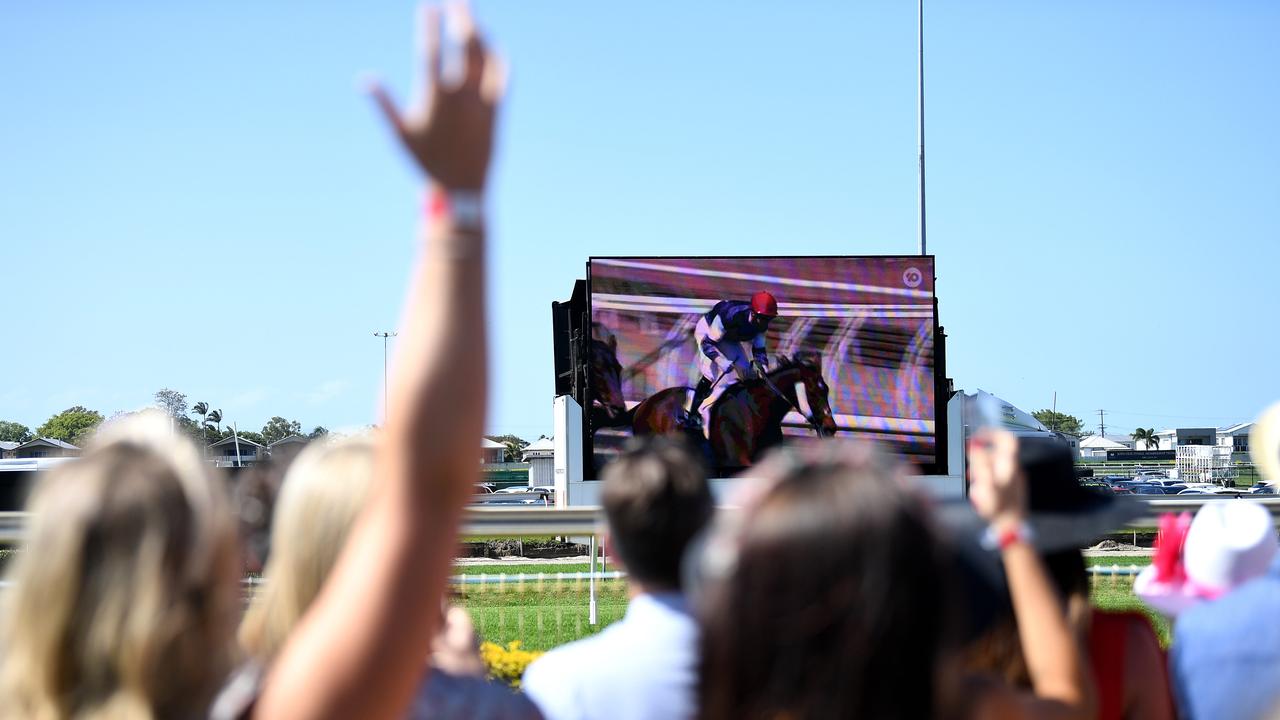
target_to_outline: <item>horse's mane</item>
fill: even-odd
[[[815,369],[820,369],[820,361],[816,354],[811,352],[799,352],[792,356],[780,354],[775,356],[775,364],[771,371],[773,372],[800,367]]]

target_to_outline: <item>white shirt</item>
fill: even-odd
[[[531,664],[524,673],[522,687],[548,720],[589,720],[597,718],[615,720],[682,720],[694,716],[698,644],[698,628],[681,594],[642,594],[631,600],[624,618],[594,636],[554,649]]]

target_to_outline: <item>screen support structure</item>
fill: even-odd
[[[565,507],[572,504],[570,496],[571,489],[580,486],[583,476],[583,409],[571,396],[562,395],[555,398],[553,405],[554,480],[556,507]]]

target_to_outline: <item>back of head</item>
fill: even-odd
[[[265,569],[266,587],[253,601],[241,626],[239,641],[250,654],[267,662],[282,648],[285,639],[319,593],[339,554],[373,484],[374,444],[369,435],[314,441],[297,456],[286,474],[276,504],[271,533],[271,555]]]
[[[103,426],[83,457],[52,470],[34,489],[28,508],[32,514],[27,541],[9,575],[15,584],[5,599],[3,629],[6,652],[0,676],[0,715],[18,717],[178,717],[201,713],[229,669],[231,632],[238,607],[234,529],[221,488],[212,481],[194,446],[171,432],[167,417],[148,413]]]
[[[631,576],[651,589],[678,589],[680,585],[680,564],[690,540],[706,526],[714,511],[714,504],[702,465],[679,441],[662,436],[633,441],[604,471],[602,502],[614,548]]]
[[[922,501],[904,486],[903,468],[868,444],[828,441],[801,447],[789,446],[756,465],[752,474],[771,484],[757,499],[721,527],[709,543],[704,564],[719,576],[708,578],[706,593],[699,604],[704,628],[700,694],[703,718],[843,717],[915,718],[935,715],[937,674],[943,645],[947,602],[940,552]]]

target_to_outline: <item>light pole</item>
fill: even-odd
[[[384,420],[387,409],[387,345],[389,338],[397,336],[397,332],[389,332],[384,331],[372,333],[376,337],[381,337],[384,342],[384,405],[383,409],[384,415]]]

